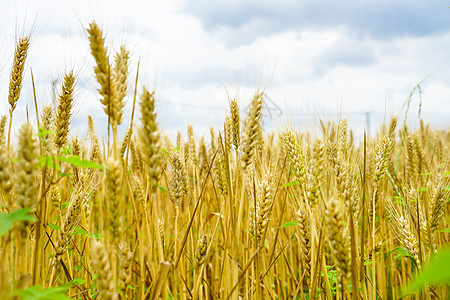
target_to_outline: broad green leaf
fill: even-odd
[[[76,167],[80,167],[94,169],[104,169],[104,167],[88,160],[80,159],[80,157],[75,155],[73,155],[66,157],[58,156],[57,159],[71,164]]]
[[[292,221],[286,223],[279,227],[279,228],[283,228],[287,227],[296,226],[298,223],[298,221],[296,220]]]
[[[408,294],[413,293],[417,289],[422,287],[426,283],[433,285],[446,285],[450,284],[450,247],[445,249],[440,249],[435,256],[431,258],[429,262],[421,271],[413,282],[407,287],[405,292]]]
[[[30,211],[30,208],[23,208],[25,209],[16,210],[15,212],[11,213],[4,213],[0,214],[0,236],[1,236],[7,233],[13,226],[15,221],[33,221],[35,220],[34,216],[33,216],[27,213]]]
[[[54,287],[42,290],[39,285],[35,285],[26,289],[18,290],[14,291],[13,295],[18,296],[22,296],[22,300],[69,300],[72,299],[68,297],[64,294],[68,291],[69,287],[68,285]]]

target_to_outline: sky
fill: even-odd
[[[162,131],[172,136],[179,131],[186,135],[187,124],[192,124],[197,136],[207,135],[211,126],[222,129],[230,98],[237,97],[243,113],[257,89],[264,90],[266,96],[263,124],[266,131],[283,129],[287,126],[300,130],[316,129],[318,118],[333,120],[346,117],[358,138],[366,127],[372,132],[391,116],[397,116],[403,122],[408,100],[411,100],[407,120],[412,127],[417,126],[419,117],[436,129],[448,129],[450,125],[450,6],[449,1],[408,1],[370,0],[363,1],[227,0],[106,1],[70,0],[0,0],[0,102],[0,114],[8,113],[7,95],[15,42],[21,35],[32,35],[22,94],[14,114],[14,124],[25,123],[27,116],[35,121],[31,75],[33,71],[39,109],[52,102],[52,95],[57,92],[64,74],[72,70],[77,76],[74,114],[71,127],[73,135],[85,136],[88,113],[96,120],[98,134],[105,135],[107,121],[97,91],[98,85],[93,74],[94,61],[90,54],[86,28],[94,19],[103,29],[111,58],[123,43],[131,53],[129,82],[130,88],[121,133],[125,130],[131,114],[137,67],[139,60],[138,96],[143,86],[156,92],[158,118]]]

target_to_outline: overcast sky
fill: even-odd
[[[281,127],[288,121],[295,126],[314,127],[314,117],[336,119],[340,116],[348,118],[350,125],[360,133],[366,124],[366,113],[370,113],[372,130],[391,115],[404,116],[406,99],[415,86],[421,82],[421,117],[435,128],[447,129],[450,125],[450,10],[448,1],[405,1],[373,0],[359,1],[233,0],[103,1],[81,0],[72,1],[48,0],[11,1],[0,0],[0,81],[1,115],[8,112],[7,96],[10,72],[16,36],[31,34],[32,42],[26,66],[26,77],[22,94],[15,112],[16,122],[25,122],[27,105],[34,120],[34,110],[30,77],[30,66],[33,70],[39,106],[50,103],[52,92],[52,81],[61,79],[66,72],[74,70],[78,77],[76,93],[76,112],[72,122],[73,133],[81,135],[85,133],[88,113],[96,118],[98,133],[105,132],[106,118],[96,92],[97,84],[93,75],[93,63],[85,30],[91,20],[95,20],[103,28],[111,55],[124,43],[132,53],[130,85],[134,83],[138,58],[141,62],[138,88],[156,89],[160,127],[166,132],[186,131],[187,124],[193,124],[197,135],[207,134],[210,126],[221,127],[228,108],[228,98],[237,96],[242,108],[246,107],[256,89],[265,88],[268,109],[264,123],[267,129]],[[417,123],[419,112],[419,92],[413,96],[408,119]],[[126,109],[126,122],[131,112],[131,92]]]

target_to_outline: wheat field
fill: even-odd
[[[313,132],[290,126],[271,133],[262,131],[263,90],[256,90],[247,114],[243,114],[237,99],[229,99],[229,112],[220,131],[211,127],[211,136],[197,137],[191,125],[173,141],[158,126],[155,93],[137,85],[139,74],[130,74],[130,53],[124,44],[115,52],[105,46],[105,37],[97,24],[93,22],[85,29],[94,62],[93,75],[97,81],[99,100],[108,118],[108,140],[97,137],[94,119],[90,116],[83,135],[78,136],[70,132],[77,78],[73,71],[63,75],[56,104],[40,107],[36,102],[30,113],[36,116],[33,122],[14,125],[21,129],[13,140],[11,130],[16,106],[19,101],[30,37],[18,38],[11,71],[8,99],[9,115],[2,116],[0,122],[0,294],[3,299],[401,299],[446,299],[450,297],[448,271],[446,281],[423,283],[413,288],[409,285],[436,265],[431,262],[445,252],[449,239],[448,203],[450,198],[449,163],[450,131],[435,130],[423,122],[415,131],[394,116],[372,136],[356,142],[345,118],[332,121],[317,119],[317,130]],[[124,118],[125,98],[134,103],[131,118]],[[126,128],[126,135],[119,136],[118,127]]]

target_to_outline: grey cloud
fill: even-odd
[[[372,44],[365,41],[350,37],[346,37],[338,41],[330,47],[321,51],[317,55],[312,63],[314,66],[316,73],[315,75],[320,76],[339,65],[344,65],[352,67],[368,66],[374,64],[376,61],[375,51]]]
[[[228,42],[227,46],[231,47],[240,44],[249,44],[258,37],[287,30],[310,29],[325,29],[340,26],[344,26],[359,34],[372,36],[380,38],[389,38],[406,35],[415,36],[420,36],[445,32],[450,29],[450,22],[448,4],[444,1],[422,1],[418,0],[408,1],[371,0],[362,2],[346,0],[340,1],[282,1],[278,2],[268,1],[244,2],[223,1],[189,0],[184,10],[200,19],[205,29],[213,33],[224,31],[224,28],[235,33],[235,40]],[[254,27],[253,35],[245,34],[245,29],[248,24],[258,24]]]

